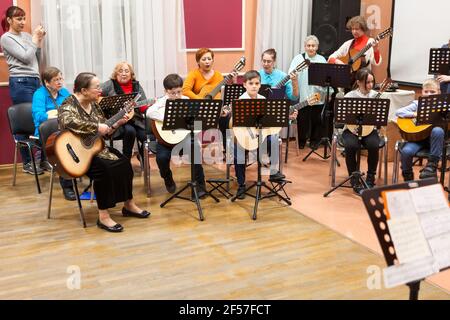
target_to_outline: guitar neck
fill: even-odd
[[[113,125],[114,124],[122,118],[126,113],[125,109],[121,109],[118,113],[111,117],[110,119],[106,120],[105,124],[109,126],[107,127],[112,127]]]
[[[275,88],[279,89],[283,87],[290,79],[290,75],[288,75],[284,77],[275,87]]]
[[[298,111],[304,108],[309,105],[307,100],[304,101],[300,102],[296,104],[291,107],[293,110],[297,110]]]
[[[353,57],[351,57],[351,61],[355,61],[362,57],[372,46],[372,44],[370,43],[368,44],[360,51]]]
[[[232,79],[232,73],[231,73],[224,77],[224,79],[217,85],[216,86],[212,91],[206,95],[206,97],[210,96],[208,97],[214,98],[220,91],[222,86],[227,83]]]

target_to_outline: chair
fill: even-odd
[[[147,197],[151,197],[151,185],[150,181],[151,175],[149,157],[153,154],[157,154],[154,146],[155,140],[151,139],[154,138],[151,128],[151,119],[146,117],[148,116],[144,112],[145,118],[145,129],[147,137],[143,145],[143,157],[144,155],[143,164],[144,168],[143,169],[144,179],[144,183]]]
[[[342,135],[336,129],[332,139],[331,156],[330,171],[331,181],[330,186],[335,188],[336,184],[336,177],[337,155],[337,150],[338,146],[344,148],[344,144]],[[378,176],[380,179],[383,168],[382,163],[384,164],[384,185],[387,185],[388,175],[388,156],[387,152],[388,144],[388,137],[380,135],[380,141],[379,148],[380,154],[379,159],[384,161],[379,161],[378,166]],[[360,150],[366,150],[364,147]]]
[[[51,119],[44,122],[40,125],[39,130],[40,141],[43,147],[43,151],[47,159],[45,147],[48,137],[53,133],[58,131],[58,124],[57,119]],[[50,180],[49,197],[48,204],[47,219],[50,219],[51,212],[51,208],[53,189],[53,183],[55,171],[53,165],[49,164],[51,168],[50,176]],[[86,228],[86,223],[84,214],[81,203],[76,179],[72,179],[77,200],[80,213],[80,217],[83,227]]]
[[[397,183],[399,178],[400,156],[401,150],[406,142],[406,141],[402,140],[398,140],[395,145],[395,149],[393,167],[392,183],[395,184]],[[424,159],[428,159],[430,154],[430,153],[429,149],[422,149],[414,156],[415,160],[414,159],[413,165],[414,165],[419,162],[419,165],[422,166],[422,163]],[[447,156],[449,156],[450,154],[450,142],[447,141],[446,144],[447,152]],[[448,161],[449,157],[447,157]]]
[[[17,153],[20,147],[23,146],[27,148],[32,162],[37,189],[40,195],[41,191],[35,159],[33,152],[33,148],[41,149],[37,139],[32,137],[35,131],[35,128],[32,117],[32,103],[20,103],[12,106],[8,108],[7,114],[11,133],[14,139],[15,147],[14,157],[13,186],[16,184],[17,164]],[[24,135],[29,138],[19,141],[14,137],[17,135]]]
[[[299,156],[298,136],[298,131],[297,127],[294,127],[294,125],[298,125],[297,122],[296,118],[295,120],[289,121],[289,124],[287,128],[286,144],[285,149],[285,163],[287,163],[288,159],[288,152],[290,144],[290,133],[293,131],[291,131],[293,128],[295,129],[294,132],[295,145],[294,146],[296,151],[296,155]]]

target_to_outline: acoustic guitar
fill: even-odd
[[[310,64],[310,60],[309,59],[305,59],[304,61],[299,64],[287,75],[278,83],[275,86],[275,88],[280,89],[292,78],[290,77],[308,68]]]
[[[163,125],[162,121],[155,120],[151,120],[151,129],[153,133],[159,142],[164,145],[168,147],[173,147],[184,140],[190,133],[190,131],[185,129],[169,130],[162,130]],[[200,130],[194,130],[195,135],[202,131]]]
[[[380,85],[380,87],[379,91],[375,97],[373,98],[375,99],[379,99],[383,93],[391,87],[393,83],[391,79],[386,77]],[[376,129],[376,127],[368,125],[363,125],[362,128],[362,132],[361,136],[364,137],[369,135],[373,132],[372,131]],[[357,125],[346,125],[345,128],[349,130],[352,134],[358,135],[357,131],[359,126]]]
[[[246,59],[243,55],[235,65],[232,71],[226,76],[225,76],[223,80],[215,86],[209,85],[205,85],[198,94],[201,98],[208,99],[212,100],[221,90],[222,86],[228,83],[232,80],[233,74],[238,72],[242,70],[245,67]]]
[[[346,56],[338,57],[338,59],[345,63],[350,65],[353,73],[357,71],[361,68],[365,68],[368,64],[364,57],[365,53],[371,48],[373,47],[374,43],[368,43],[362,50],[358,50],[351,48]],[[380,40],[393,35],[393,29],[390,27],[376,36],[374,41],[380,41]]]
[[[69,130],[64,130],[59,132],[55,132],[48,137],[46,144],[46,153],[49,162],[61,176],[67,179],[71,179],[81,177],[88,171],[93,158],[104,149],[105,145],[104,139],[98,133],[87,137],[82,137]],[[104,123],[110,127],[128,113],[134,108],[139,108],[134,105],[140,94],[134,100],[126,102],[121,110]]]
[[[258,147],[258,130],[253,127],[232,127],[233,134],[240,146],[247,150],[256,150]],[[321,97],[319,93],[315,93],[306,100],[296,104],[290,107],[290,111],[291,115],[295,110],[300,110],[304,108],[309,105],[315,104],[319,101]],[[272,128],[266,128],[262,129],[262,142],[268,136],[279,133],[282,128],[278,127]]]
[[[424,125],[416,126],[416,118],[398,118],[396,122],[401,134],[402,138],[407,141],[414,142],[421,141],[429,137],[431,133],[432,129],[432,125]]]

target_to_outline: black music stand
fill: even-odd
[[[190,130],[190,150],[191,154],[190,158],[191,166],[191,180],[182,188],[159,205],[162,208],[169,202],[175,198],[182,199],[188,201],[195,201],[199,214],[199,218],[202,222],[204,218],[198,195],[198,185],[195,179],[195,158],[194,154],[195,139],[194,128],[199,122],[202,131],[217,127],[222,107],[222,100],[197,100],[178,99],[174,100],[167,100],[165,110],[164,120],[162,130],[168,130],[185,129]],[[188,188],[192,189],[190,193],[194,195],[193,199],[181,196],[179,195]],[[220,202],[214,195],[207,193],[210,196],[217,202]]]
[[[450,75],[450,48],[431,48],[429,58],[429,69],[428,73],[435,75]]]
[[[362,126],[367,125],[379,127],[383,126],[387,126],[390,102],[389,99],[354,98],[338,98],[335,103],[335,122],[340,123],[349,124],[358,126],[358,139],[360,146],[361,146],[362,135]],[[356,171],[352,172],[351,175],[335,187],[324,193],[324,197],[326,197],[340,187],[352,179],[356,180],[362,185],[364,189],[369,189],[366,181],[362,178],[365,174],[360,171],[361,153],[361,147],[357,151],[357,164]]]
[[[440,183],[444,186],[447,158],[446,151],[446,140],[448,133],[448,126],[450,122],[450,94],[443,94],[439,95],[433,95],[425,97],[419,97],[416,125],[426,125],[439,126],[443,128],[445,133],[442,153],[441,160],[441,170]]]
[[[99,105],[104,114],[106,119],[110,118],[119,112],[127,101],[133,100],[137,94],[138,93],[131,93],[127,94],[122,94],[113,96],[103,97],[99,103]]]
[[[388,226],[385,211],[384,203],[381,202],[383,191],[404,190],[420,187],[430,186],[437,182],[435,178],[431,178],[429,179],[419,180],[401,184],[379,187],[369,190],[365,190],[362,194],[363,201],[376,233],[380,246],[382,249],[384,257],[388,266],[394,265],[397,259],[395,251],[391,251],[390,248],[394,247]],[[409,300],[418,300],[421,280],[406,284],[410,288]]]
[[[321,117],[322,121],[323,136],[318,145],[324,145],[324,151],[323,156],[311,148],[311,150],[302,161],[306,161],[312,154],[315,154],[324,160],[329,158],[328,151],[328,147],[331,150],[330,138],[328,136],[330,117],[333,113],[329,105],[330,95],[330,88],[333,87],[351,88],[351,69],[350,65],[345,65],[322,63],[313,63],[309,65],[308,80],[308,84],[326,87],[327,91]]]
[[[278,189],[269,187],[262,179],[261,172],[260,146],[262,145],[262,129],[272,127],[283,127],[288,124],[289,108],[289,100],[284,99],[274,100],[252,99],[234,100],[232,109],[233,115],[233,126],[238,127],[255,127],[258,131],[257,166],[257,181],[245,189],[244,193],[255,199],[255,204],[253,212],[253,220],[257,220],[257,213],[259,201],[268,198],[276,196],[291,206],[291,201],[280,193]],[[262,186],[270,191],[267,195],[262,195]],[[254,195],[247,193],[256,186],[256,194]],[[230,199],[233,202],[238,198],[238,193]]]

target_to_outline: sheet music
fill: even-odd
[[[449,207],[448,202],[446,198],[441,185],[439,184],[435,184],[433,185],[409,190],[415,207],[418,213],[436,210],[443,208]]]
[[[398,265],[388,267],[383,270],[384,280],[384,284],[386,288],[391,288],[400,285],[423,279],[439,271],[434,261],[433,257],[428,257],[414,262]]]
[[[425,237],[425,238],[429,239],[436,236],[450,232],[450,208],[447,207],[437,210],[420,214],[419,217],[420,221]]]
[[[386,192],[382,194],[385,197],[389,214],[389,219],[394,219],[410,217],[416,215],[416,209],[412,201],[411,196],[409,190],[403,190],[399,191]]]
[[[414,216],[406,218],[388,220],[388,225],[393,243],[394,243],[396,254],[399,261],[402,264],[415,261],[431,255],[431,251],[425,238],[419,220],[417,216]]]
[[[433,253],[433,255],[439,267],[439,269],[443,269],[450,266],[450,232],[433,238],[429,240],[429,244]]]

